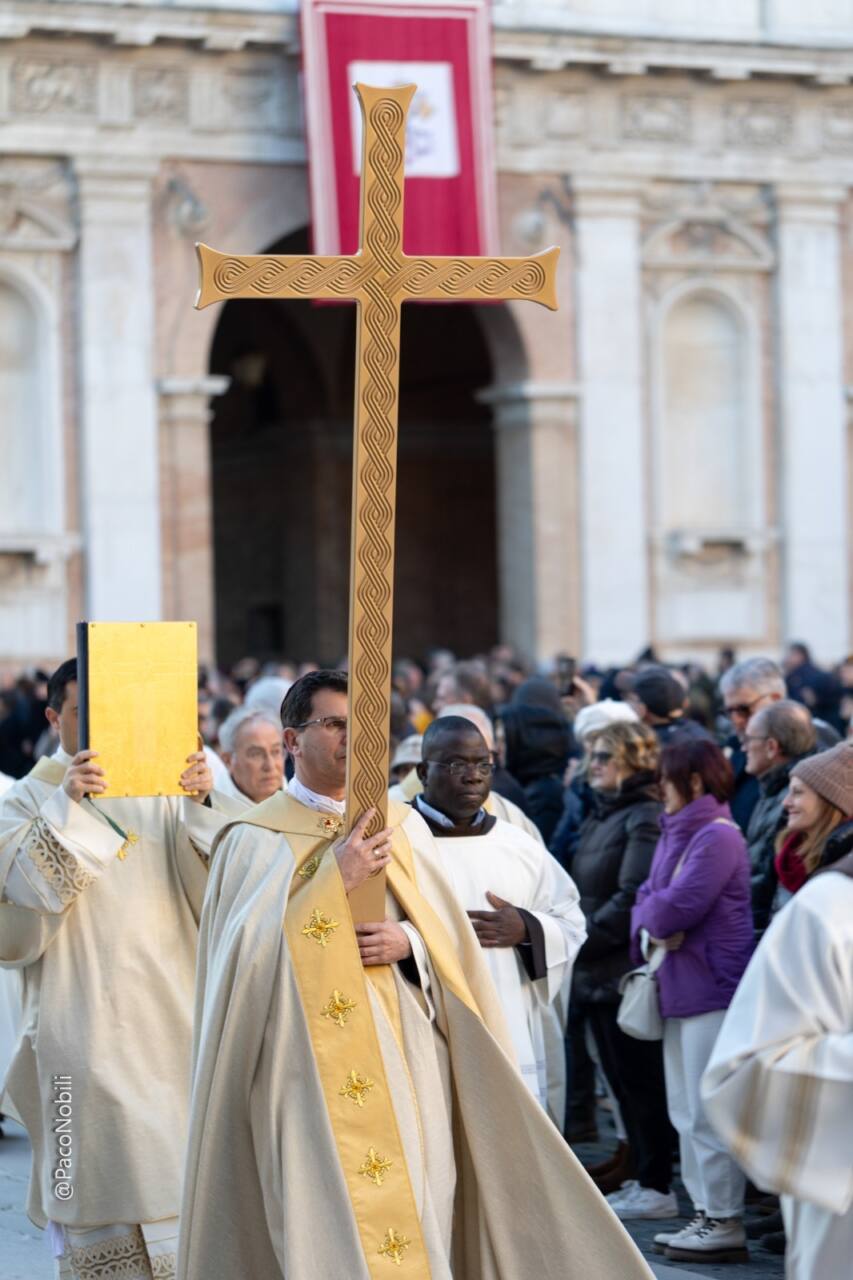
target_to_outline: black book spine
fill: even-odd
[[[77,623],[76,629],[77,649],[78,705],[78,751],[88,750],[90,746],[89,737],[90,728],[89,723],[89,668],[88,635],[89,624],[84,621]]]

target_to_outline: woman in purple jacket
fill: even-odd
[[[700,1097],[700,1083],[723,1018],[749,960],[753,946],[749,861],[743,836],[731,817],[728,801],[735,783],[731,765],[712,740],[684,736],[676,737],[663,749],[660,765],[664,812],[661,818],[662,831],[648,880],[640,887],[632,913],[632,946],[635,960],[641,961],[643,943],[663,947],[668,953],[658,973],[660,1007],[664,1022],[664,1060],[668,1111],[680,1138],[682,1179],[694,1203],[695,1218],[683,1231],[656,1235],[654,1244],[672,1260],[700,1262],[741,1261],[747,1258],[742,1216],[745,1179],[706,1119]]]

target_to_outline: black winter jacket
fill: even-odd
[[[506,759],[506,767],[524,789],[526,812],[538,828],[547,845],[562,814],[563,800],[562,780],[572,745],[571,728],[563,715],[545,707],[522,705],[501,708],[499,715],[504,727]]]
[[[586,917],[588,936],[574,966],[572,1000],[579,1003],[618,1003],[618,982],[633,967],[629,952],[631,912],[638,887],[648,878],[655,847],[660,836],[659,817],[662,809],[652,773],[643,771],[626,780],[618,793],[594,792],[594,808],[582,825],[578,845],[572,863],[572,874],[580,895],[580,905]]]
[[[771,769],[759,779],[759,799],[752,811],[746,834],[751,870],[751,885],[753,916],[757,936],[761,936],[769,924],[778,880],[775,868],[776,838],[784,822],[783,803],[789,783],[790,771],[798,761],[793,759]]]

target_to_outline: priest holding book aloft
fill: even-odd
[[[320,670],[303,677],[289,690],[282,708],[285,742],[296,772],[287,789],[245,814],[216,841],[200,933],[192,1111],[178,1270],[180,1280],[304,1280],[315,1275],[358,1280],[399,1274],[421,1280],[515,1280],[526,1275],[556,1280],[596,1276],[651,1280],[640,1254],[521,1079],[509,1032],[476,935],[443,872],[435,842],[421,816],[403,805],[391,806],[386,829],[368,837],[366,814],[346,837],[343,832],[347,726],[347,674]],[[387,871],[386,919],[353,925],[347,895],[384,867]]]
[[[78,688],[76,659],[63,663],[49,680],[47,718],[60,736],[60,748],[5,794],[0,812],[0,964],[22,974],[23,1018],[6,1084],[7,1098],[28,1131],[34,1153],[27,1212],[36,1224],[47,1229],[59,1276],[66,1280],[173,1277],[186,1127],[197,922],[211,841],[228,817],[209,803],[212,780],[202,752],[192,753],[178,782],[186,797],[99,798],[109,783],[95,750],[78,751]]]

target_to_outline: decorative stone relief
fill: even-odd
[[[86,117],[95,114],[96,104],[97,68],[93,62],[43,58],[23,57],[14,62],[12,77],[12,103],[14,111],[26,115],[59,115],[67,117]]]
[[[584,93],[560,91],[553,96],[547,110],[546,121],[546,130],[548,135],[555,138],[568,138],[581,136],[587,131],[587,98]]]
[[[853,150],[853,103],[834,103],[824,108],[822,119],[822,138],[826,147],[831,150],[848,152]]]
[[[136,69],[134,80],[134,111],[138,118],[167,122],[184,123],[188,117],[188,77],[184,70],[177,68],[156,67]]]
[[[69,249],[76,243],[76,230],[70,209],[68,186],[64,166],[58,162],[22,158],[10,159],[0,162],[0,248],[31,251]]]
[[[623,138],[656,142],[684,142],[690,139],[691,131],[691,103],[687,97],[656,94],[635,94],[623,97],[621,104],[621,133]]]
[[[280,78],[272,69],[230,69],[224,73],[222,81],[222,93],[224,102],[226,127],[232,129],[261,130],[280,127],[278,90]]]
[[[781,101],[749,99],[727,103],[725,114],[725,140],[728,145],[767,148],[785,147],[790,143],[793,131],[793,109],[786,103]]]
[[[686,269],[709,268],[716,272],[724,270],[743,270],[764,271],[772,268],[774,257],[770,245],[759,232],[720,211],[716,214],[688,211],[684,217],[670,220],[656,227],[646,239],[643,254],[644,266],[668,269],[678,267]]]

